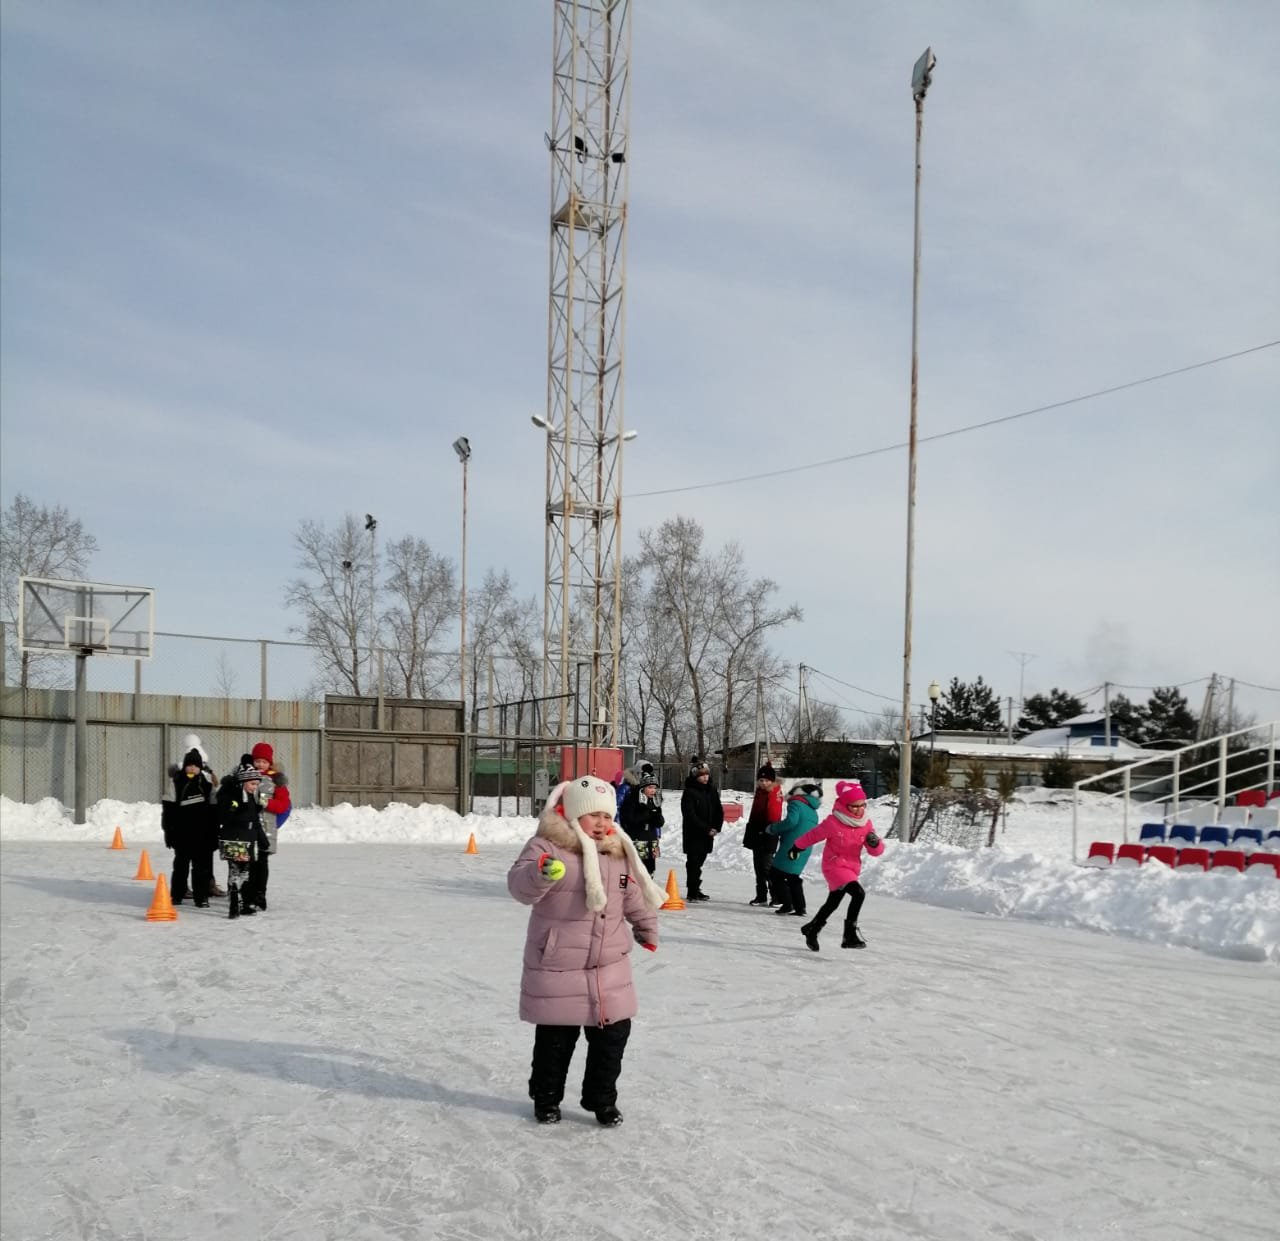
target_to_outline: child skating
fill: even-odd
[[[802,850],[824,840],[821,868],[830,890],[826,900],[814,919],[800,928],[810,951],[820,951],[818,935],[847,893],[850,902],[845,919],[841,948],[861,949],[867,946],[858,929],[858,918],[866,895],[860,883],[861,855],[864,847],[869,856],[880,856],[885,848],[866,813],[866,796],[859,782],[839,781],[836,786],[837,796],[833,812],[814,828],[798,837],[787,853],[794,860]]]
[[[657,911],[666,894],[650,879],[629,837],[612,822],[617,800],[613,788],[601,778],[583,777],[556,787],[543,810],[535,833],[508,872],[508,888],[513,898],[531,907],[524,951],[519,1018],[536,1026],[529,1091],[538,1123],[558,1123],[569,1068],[580,1031],[585,1030],[587,1053],[580,1103],[603,1127],[620,1125],[623,1117],[617,1106],[617,1081],[637,1004],[629,956],[634,941],[655,952],[658,944]]]

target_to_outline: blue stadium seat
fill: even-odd
[[[1262,848],[1263,840],[1263,834],[1260,828],[1239,827],[1234,830],[1230,841],[1232,848],[1241,847],[1249,850]]]
[[[1226,848],[1230,842],[1229,828],[1222,826],[1206,826],[1201,829],[1199,842],[1202,846],[1214,848]]]
[[[1168,834],[1168,840],[1171,844],[1179,841],[1189,845],[1196,845],[1196,829],[1193,825],[1178,824],[1171,827]]]
[[[1163,823],[1146,823],[1141,826],[1139,843],[1165,843],[1165,827]]]

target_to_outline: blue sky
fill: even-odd
[[[71,4],[9,0],[0,16],[3,288],[0,321],[0,490],[71,507],[100,539],[95,578],[156,587],[159,629],[286,638],[283,586],[295,572],[291,535],[300,521],[373,511],[386,538],[413,533],[456,555],[461,485],[451,439],[471,438],[470,577],[501,567],[541,600],[543,452],[528,416],[545,408],[551,12],[550,3]],[[902,451],[731,487],[706,484],[902,442],[908,415],[913,120],[909,70],[927,43],[940,58],[925,119],[920,430],[926,436],[1280,339],[1280,110],[1272,84],[1280,23],[1272,4],[903,5],[635,0],[625,411],[639,438],[627,449],[623,544],[677,512],[699,520],[713,547],[733,538],[807,615],[780,643],[787,657],[889,697],[900,697],[906,460]],[[1024,650],[1027,690],[1192,681],[1213,672],[1278,687],[1280,348],[1144,387],[921,447],[918,485],[914,684],[981,676],[1015,695]],[[1280,716],[1280,694],[1240,687],[1240,702],[1265,719]],[[877,699],[842,690],[843,705],[875,711]],[[252,606],[242,591],[244,562],[254,564]]]

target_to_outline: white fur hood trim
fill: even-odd
[[[593,911],[602,910],[607,902],[599,865],[600,852],[613,856],[626,855],[634,881],[640,883],[646,903],[655,910],[665,902],[666,894],[649,876],[630,839],[621,829],[617,828],[597,844],[579,826],[577,821],[570,821],[560,812],[560,803],[567,781],[553,789],[539,817],[538,833],[558,846],[582,854],[587,907]]]

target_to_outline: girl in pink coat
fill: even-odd
[[[858,917],[865,898],[865,891],[859,882],[862,850],[878,858],[883,852],[884,846],[866,813],[866,796],[859,782],[839,781],[836,786],[837,798],[832,813],[814,828],[796,839],[790,851],[790,856],[821,841],[825,841],[821,862],[822,871],[830,890],[826,900],[814,919],[800,928],[807,945],[814,952],[819,951],[818,935],[847,893],[851,899],[845,920],[842,948],[865,948],[867,944],[858,931]]]
[[[524,951],[519,1016],[536,1027],[529,1091],[539,1123],[558,1123],[568,1072],[580,1030],[586,1030],[587,1055],[580,1102],[602,1125],[616,1126],[624,1119],[617,1107],[617,1081],[637,1004],[629,956],[634,941],[655,952],[658,944],[657,911],[666,895],[650,878],[629,837],[615,825],[616,795],[610,784],[592,775],[562,784],[553,791],[539,819],[538,829],[508,872],[507,886],[513,898],[531,907]]]

